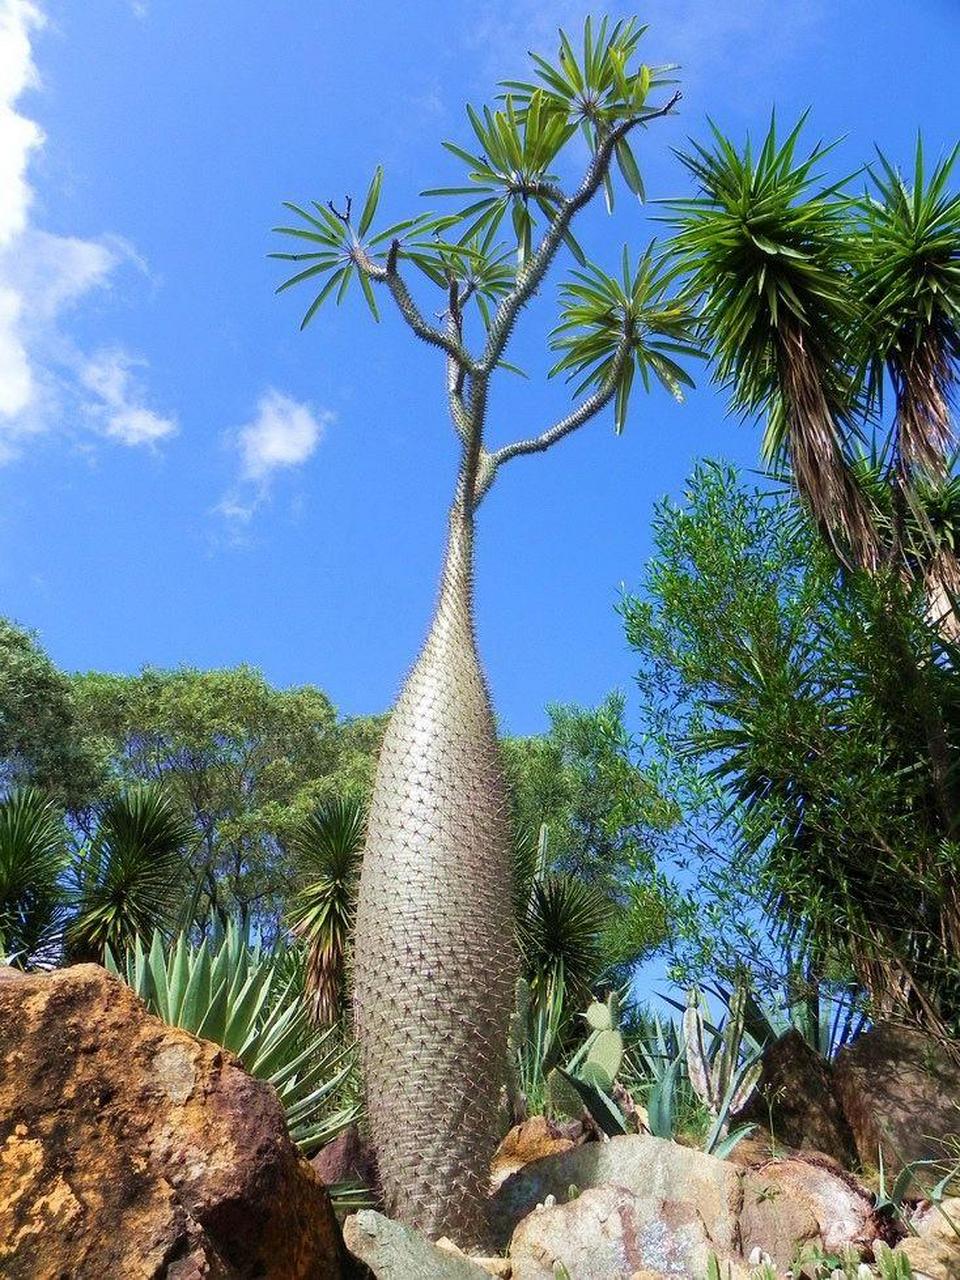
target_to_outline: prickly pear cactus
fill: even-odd
[[[358,901],[355,955],[355,1005],[371,1130],[388,1214],[433,1236],[448,1234],[459,1243],[482,1243],[485,1237],[489,1164],[497,1142],[500,1092],[505,1080],[507,1034],[516,977],[512,903],[512,868],[506,797],[489,697],[477,656],[472,615],[472,523],[455,508],[438,604],[428,639],[392,714],[382,748],[371,806]]]

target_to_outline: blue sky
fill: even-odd
[[[267,260],[282,201],[361,195],[377,161],[385,164],[384,216],[416,210],[418,190],[459,176],[439,139],[467,139],[462,102],[488,99],[496,78],[523,73],[526,48],[553,50],[556,25],[579,28],[585,9],[565,1],[321,5],[303,0],[35,0],[0,0],[0,611],[35,629],[61,666],[131,672],[143,665],[256,663],[277,684],[317,682],[346,714],[383,710],[393,698],[424,632],[433,598],[455,459],[438,362],[389,314],[375,327],[358,297],[322,311],[304,336],[296,331],[305,297],[273,296],[279,265]],[[636,584],[650,550],[649,519],[656,497],[679,492],[696,456],[722,454],[752,466],[758,435],[724,416],[722,398],[704,385],[681,407],[662,394],[637,398],[625,436],[615,439],[608,416],[545,456],[519,460],[504,471],[482,512],[478,572],[478,631],[502,725],[513,733],[541,729],[547,701],[597,702],[612,687],[628,688],[632,669],[614,609],[620,583]],[[703,132],[706,114],[735,134],[764,128],[772,105],[786,121],[811,104],[810,135],[846,136],[835,157],[836,170],[855,170],[878,140],[892,157],[908,161],[918,126],[934,152],[955,142],[960,118],[960,17],[955,0],[654,1],[639,13],[650,25],[646,59],[683,63],[681,115],[649,131],[638,151],[651,197],[680,193],[685,179],[669,148]],[[493,401],[491,428],[500,441],[546,427],[569,403],[563,384],[543,384],[553,280],[512,349],[532,379],[505,378]],[[655,229],[649,212],[623,195],[613,220],[593,210],[583,236],[598,262],[616,264],[624,240],[641,249]]]

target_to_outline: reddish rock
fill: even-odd
[[[5,975],[0,985],[0,1273],[8,1280],[249,1280],[340,1280],[346,1255],[325,1189],[290,1142],[274,1091],[251,1078],[232,1055],[154,1018],[128,988],[95,965],[81,965],[47,975]]]
[[[827,1154],[848,1168],[855,1162],[856,1152],[852,1134],[836,1095],[831,1064],[810,1046],[796,1029],[791,1029],[765,1049],[762,1070],[756,1091],[746,1106],[731,1123],[732,1128],[743,1122],[752,1122],[763,1126],[772,1132],[774,1142],[784,1148],[807,1149]]]
[[[887,1226],[874,1211],[871,1193],[835,1161],[820,1153],[803,1153],[746,1170],[743,1176],[743,1196],[739,1219],[741,1247],[746,1257],[757,1247],[781,1267],[789,1266],[801,1246],[808,1245],[834,1255],[850,1248],[867,1257],[876,1241],[885,1235]]]
[[[372,1189],[376,1186],[376,1175],[374,1159],[368,1145],[360,1135],[356,1123],[349,1125],[334,1139],[323,1147],[309,1162],[326,1187],[345,1182],[360,1183]]]
[[[836,1092],[853,1135],[858,1156],[864,1166],[877,1167],[881,1145],[888,1182],[906,1164],[925,1159],[942,1160],[947,1152],[944,1141],[960,1133],[960,1068],[948,1048],[920,1031],[888,1023],[881,1024],[862,1034],[850,1048],[840,1051],[834,1069]],[[942,1172],[919,1170],[913,1187],[918,1196],[941,1176]],[[954,1052],[960,1051],[960,1045],[953,1045]]]
[[[491,1185],[495,1190],[505,1179],[533,1161],[571,1149],[577,1143],[570,1137],[566,1136],[544,1116],[536,1116],[510,1129],[495,1153],[491,1168]],[[577,1127],[582,1134],[582,1125]]]

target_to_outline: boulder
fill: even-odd
[[[875,1241],[885,1236],[887,1226],[874,1211],[872,1196],[856,1179],[828,1156],[815,1153],[804,1153],[745,1170],[743,1177],[743,1195],[739,1220],[741,1250],[746,1257],[758,1248],[782,1268],[790,1265],[800,1248],[807,1245],[835,1255],[853,1247],[864,1257],[869,1254]]]
[[[544,1116],[536,1116],[510,1129],[495,1153],[491,1168],[491,1185],[495,1189],[508,1177],[524,1166],[536,1160],[571,1149],[576,1144],[572,1137],[561,1135],[559,1127],[554,1125]]]
[[[324,1146],[309,1162],[326,1187],[345,1182],[360,1183],[372,1189],[376,1186],[376,1170],[373,1155],[355,1123],[351,1123],[335,1138]]]
[[[46,975],[5,974],[0,985],[0,1273],[8,1280],[104,1280],[339,1280],[348,1261],[323,1183],[289,1141],[275,1091],[250,1077],[232,1055],[152,1017],[129,989],[95,965],[81,965]]]
[[[853,1137],[835,1092],[831,1064],[810,1046],[796,1029],[791,1029],[767,1047],[763,1054],[761,1075],[756,1090],[747,1104],[731,1122],[731,1127],[750,1122],[765,1126],[772,1132],[774,1141],[786,1148],[814,1150],[830,1156],[848,1168],[854,1163],[856,1156]]]
[[[489,1280],[489,1272],[462,1254],[435,1245],[413,1229],[371,1210],[364,1210],[348,1217],[344,1224],[344,1240],[349,1251],[367,1267],[375,1280]]]
[[[590,1143],[532,1162],[505,1180],[494,1196],[492,1218],[499,1240],[505,1241],[521,1221],[549,1196],[564,1207],[572,1192],[611,1185],[626,1190],[638,1198],[645,1220],[688,1222],[691,1216],[698,1218],[711,1245],[721,1256],[735,1256],[739,1230],[737,1218],[741,1196],[740,1173],[733,1165],[709,1155],[649,1135],[621,1136],[604,1142]]]
[[[862,1165],[876,1167],[881,1146],[888,1181],[907,1164],[920,1159],[944,1159],[946,1139],[960,1133],[960,1067],[943,1045],[917,1029],[886,1023],[875,1026],[838,1054],[834,1069],[835,1086]],[[919,1170],[914,1180],[914,1192],[919,1195],[942,1175]]]
[[[917,1234],[909,1236],[898,1244],[895,1252],[907,1257],[916,1280],[955,1280],[960,1271],[960,1198],[946,1198],[938,1205],[931,1205],[913,1219],[913,1227]]]
[[[651,1197],[620,1186],[606,1185],[586,1190],[568,1202],[537,1208],[518,1225],[511,1242],[512,1280],[554,1280],[559,1262],[575,1280],[631,1280],[636,1274],[703,1280],[716,1246],[693,1198],[652,1201]],[[746,1273],[737,1262],[729,1259],[730,1280]],[[727,1259],[723,1259],[722,1273],[727,1276]]]

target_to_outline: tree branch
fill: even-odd
[[[476,367],[474,360],[456,337],[430,324],[419,310],[397,268],[399,241],[395,240],[391,245],[385,267],[374,261],[360,245],[355,245],[350,253],[357,268],[375,282],[386,284],[401,314],[415,334],[430,345],[440,348],[467,373],[473,373]]]
[[[613,398],[626,361],[631,357],[633,344],[629,336],[624,334],[616,351],[608,374],[596,391],[550,429],[537,436],[526,438],[504,446],[490,454],[484,450],[479,461],[475,503],[480,502],[492,484],[500,467],[514,457],[545,451],[595,417]]]
[[[601,142],[577,191],[561,204],[540,245],[510,293],[502,301],[490,326],[486,348],[478,368],[480,375],[489,374],[502,354],[520,310],[539,286],[575,214],[590,202],[599,189],[608,170],[617,144],[636,126],[668,114],[682,97],[678,89],[664,106],[648,113],[628,119],[611,131]]]

